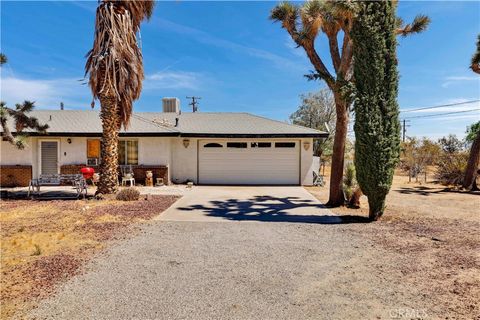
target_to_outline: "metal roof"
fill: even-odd
[[[263,136],[268,137],[273,136],[286,137],[290,136],[321,137],[327,137],[328,133],[262,117],[247,113],[207,113],[199,112],[178,114],[174,113],[136,112],[131,117],[130,125],[127,130],[121,129],[120,135],[177,136],[219,136]],[[98,111],[88,110],[81,111],[77,110],[35,110],[30,113],[31,116],[37,117],[40,123],[49,125],[48,134],[57,136],[62,135],[100,135],[102,131],[101,121]],[[14,132],[12,121],[8,125]],[[177,117],[179,125],[175,126]]]

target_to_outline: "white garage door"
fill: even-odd
[[[274,184],[295,185],[299,185],[300,145],[299,140],[281,141],[213,141],[201,140],[199,143],[199,183],[204,184],[221,184],[270,185]]]

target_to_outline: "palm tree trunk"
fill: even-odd
[[[339,206],[344,205],[345,201],[342,185],[344,166],[344,154],[348,128],[349,116],[347,109],[346,102],[341,98],[339,93],[334,92],[336,107],[336,124],[333,149],[330,180],[329,199],[327,203],[328,206]]]
[[[97,193],[106,194],[112,194],[116,192],[118,188],[118,133],[119,125],[117,100],[111,96],[100,96],[101,110],[100,115],[102,122],[102,127],[103,133],[102,137],[101,150],[100,179],[98,184]]]
[[[477,170],[480,163],[480,131],[479,131],[471,147],[470,154],[466,169],[465,176],[463,183],[463,188],[470,189],[473,185]]]

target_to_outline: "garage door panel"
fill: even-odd
[[[223,148],[206,148],[202,147],[208,142],[200,140],[199,157],[199,183],[208,184],[299,184],[299,151],[300,143],[297,141],[284,141],[287,142],[295,142],[295,148],[227,148],[225,142],[213,141],[223,145]],[[250,147],[250,141],[246,144]]]

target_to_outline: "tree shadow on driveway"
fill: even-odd
[[[200,204],[196,204],[185,207],[179,207],[178,210],[185,211],[200,211],[211,217],[219,217],[227,220],[236,221],[286,222],[297,223],[331,224],[360,223],[367,223],[371,221],[366,217],[349,215],[345,216],[310,214],[299,214],[293,211],[299,208],[305,208],[313,213],[323,210],[327,210],[324,205],[316,203],[312,200],[304,199],[297,197],[253,196],[255,197],[246,200],[230,199],[222,201],[210,201],[208,206]]]

